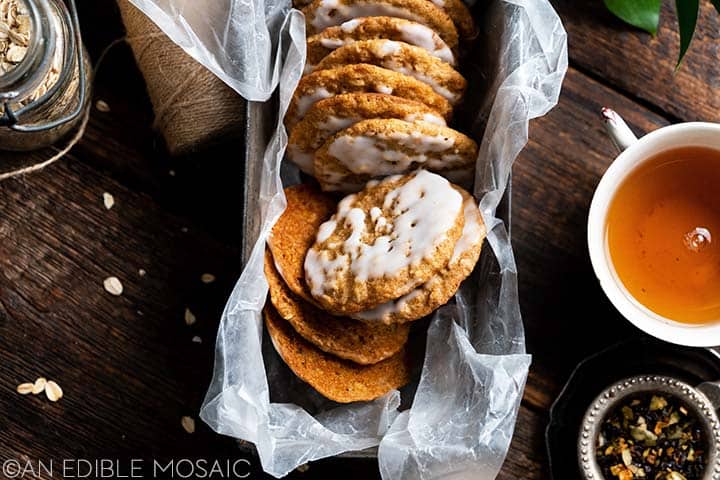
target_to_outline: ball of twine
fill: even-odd
[[[127,33],[127,41],[131,47],[139,68],[144,76],[155,116],[154,126],[163,134],[169,151],[172,155],[188,153],[230,137],[238,137],[242,134],[243,100],[238,94],[174,43],[144,14],[127,0],[117,0]]]

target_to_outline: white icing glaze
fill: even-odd
[[[412,24],[406,24],[399,27],[401,35],[404,41],[422,48],[426,50],[433,55],[454,66],[455,62],[453,53],[444,41],[431,29],[419,23]]]
[[[382,58],[385,57],[394,55],[400,51],[403,45],[399,42],[388,40],[384,40],[379,43],[381,44],[375,49],[375,54]]]
[[[437,82],[435,79],[420,72],[414,68],[405,66],[397,61],[390,60],[383,62],[383,67],[414,78],[428,85],[437,93],[442,96],[454,105],[460,100],[460,96],[452,92],[448,89]]]
[[[348,5],[342,4],[340,0],[322,0],[320,4],[314,13],[314,17],[311,24],[317,32],[329,27],[339,25],[349,20],[362,17],[367,17],[384,16],[402,18],[418,22],[423,19],[413,12],[406,9],[391,5],[380,3],[359,3]]]
[[[348,41],[344,39],[332,38],[320,38],[320,44],[324,47],[328,49],[336,49],[341,47],[349,43],[352,43],[352,41],[348,42]]]
[[[311,94],[302,96],[298,99],[297,106],[297,117],[302,118],[309,109],[318,101],[333,96],[327,89],[322,87],[313,91]]]
[[[472,198],[465,201],[463,210],[465,223],[462,234],[454,248],[453,254],[449,262],[449,267],[453,266],[461,256],[476,244],[479,238],[484,237],[485,233],[484,225],[479,220],[479,213],[474,199]],[[353,314],[352,317],[360,320],[369,321],[389,321],[392,315],[404,309],[408,303],[418,296],[424,291],[432,290],[433,286],[441,280],[442,276],[435,276],[423,285],[398,299],[387,302],[367,311]]]
[[[352,206],[356,196],[350,195],[340,202],[337,212],[330,221],[321,226],[322,238],[327,240],[339,224],[351,231],[337,252],[309,250],[305,260],[305,272],[314,295],[319,295],[341,275],[350,272],[358,282],[385,276],[390,277],[395,276],[404,268],[417,265],[434,253],[438,244],[445,240],[463,206],[462,196],[442,177],[424,170],[418,170],[407,183],[388,192],[382,202],[382,214],[373,221],[371,212],[369,222],[364,211]],[[382,217],[386,222],[383,236],[369,236],[369,226],[374,230]],[[395,182],[402,176],[387,177],[383,182]],[[410,288],[418,284],[409,283]]]
[[[328,133],[333,134],[341,130],[349,127],[356,123],[360,120],[359,118],[349,117],[338,117],[333,115],[329,115],[325,120],[318,125],[318,128]]]
[[[352,33],[360,24],[364,22],[364,19],[360,18],[355,18],[342,23],[340,27],[342,31],[348,33]]]
[[[478,208],[473,197],[464,202],[464,219],[465,221],[462,234],[455,246],[453,253],[449,262],[449,267],[453,267],[460,257],[476,245],[479,239],[485,236],[485,228],[482,222]]]
[[[428,113],[418,114],[414,113],[406,116],[403,120],[412,123],[418,121],[422,121],[436,125],[441,126],[446,126],[446,122],[443,118],[439,116],[434,114]]]
[[[445,4],[444,0],[431,0],[432,3],[441,9],[444,8]]]
[[[372,176],[390,175],[405,172],[415,164],[421,164],[428,168],[441,170],[458,161],[460,157],[452,151],[454,144],[454,138],[441,135],[432,136],[415,131],[411,133],[395,132],[388,134],[366,135],[360,136],[342,135],[332,141],[327,152],[354,174],[368,174]],[[414,153],[408,154],[400,150],[398,146],[409,149]]]
[[[390,87],[386,85],[381,84],[376,86],[376,88],[375,88],[377,92],[385,94],[390,95],[393,93],[393,88]]]

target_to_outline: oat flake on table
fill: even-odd
[[[113,195],[107,192],[103,192],[103,201],[105,208],[109,210],[113,207],[115,203]]]
[[[60,400],[63,396],[63,392],[60,386],[56,382],[52,381],[48,381],[45,387],[45,393],[48,399],[52,402],[56,402]]]
[[[183,416],[181,420],[181,424],[184,430],[188,433],[194,433],[195,431],[195,420],[191,417],[187,416]]]
[[[103,283],[105,290],[109,293],[113,295],[118,296],[123,293],[123,288],[122,284],[118,278],[114,276],[112,276],[105,279]]]

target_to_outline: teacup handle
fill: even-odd
[[[606,130],[618,151],[621,152],[628,148],[631,144],[635,143],[638,139],[630,129],[626,123],[618,113],[607,107],[603,107],[601,113]]]

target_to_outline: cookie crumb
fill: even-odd
[[[195,343],[201,344],[202,342],[202,338],[199,336],[195,336],[192,338],[192,342]]]
[[[139,276],[144,277],[146,274],[147,273],[146,270],[145,270],[141,268],[141,269],[138,270],[138,272]]]
[[[116,296],[120,296],[123,292],[123,286],[118,278],[114,276],[110,276],[104,280],[103,284],[106,291],[112,295]]]
[[[213,274],[207,273],[205,273],[201,275],[201,281],[206,284],[210,284],[216,280],[216,278]]]

